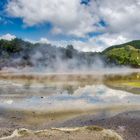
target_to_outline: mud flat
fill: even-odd
[[[93,125],[97,125],[103,128],[108,129],[114,130],[116,132],[125,140],[139,140],[140,136],[140,112],[139,110],[137,111],[132,111],[121,113],[112,117],[105,118],[94,120],[92,115],[85,116],[80,118],[81,117],[76,118],[73,120],[68,121],[63,124],[63,126],[73,126],[78,125],[76,126]]]
[[[104,119],[93,122],[90,124],[94,123],[92,124],[97,124],[101,126],[106,128],[115,130],[118,133],[122,136],[124,140],[139,140],[140,138],[140,111],[132,111],[128,112],[122,113],[118,115],[111,118]]]
[[[139,140],[140,136],[140,111],[131,111],[129,112],[125,112],[109,118],[107,118],[96,120],[95,119],[93,115],[84,115],[86,116],[77,117],[59,124],[59,125],[64,127],[61,127],[51,128],[40,130],[32,130],[21,128],[15,129],[14,127],[12,128],[1,128],[0,131],[0,140],[7,140],[5,139],[14,140],[47,140],[55,140],[56,138],[61,140],[65,140],[69,139],[74,140],[93,140],[94,137],[94,140]]]
[[[65,140],[69,139],[76,140],[92,140],[94,136],[94,140],[139,140],[140,134],[139,135],[140,129],[140,111],[129,111],[122,113],[118,113],[118,109],[113,109],[116,110],[116,116],[115,113],[109,116],[109,111],[105,111],[100,114],[96,113],[88,113],[76,115],[77,114],[71,112],[64,114],[65,113],[59,114],[54,114],[47,116],[47,114],[34,114],[34,117],[30,114],[25,114],[21,112],[17,112],[11,113],[9,111],[10,117],[7,113],[7,117],[5,112],[3,118],[0,119],[0,140],[10,139],[11,140],[46,140],[44,139],[51,140],[55,140],[56,138],[59,140]],[[107,117],[106,115],[107,112]],[[56,118],[54,117],[57,116]],[[27,129],[22,129],[25,128]]]

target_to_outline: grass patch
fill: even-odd
[[[126,82],[128,83],[124,83],[123,85],[128,86],[140,88],[140,82]]]

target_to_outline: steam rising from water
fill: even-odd
[[[0,65],[2,69],[2,71],[7,72],[26,72],[55,73],[92,73],[96,72],[101,73],[106,73],[111,72],[109,73],[124,71],[132,71],[127,67],[123,67],[109,66],[104,57],[98,53],[84,52],[80,52],[76,50],[71,46],[67,48],[56,47],[48,44],[39,44],[27,51],[28,50],[26,50],[22,52],[17,56],[16,55],[12,58],[6,61],[3,65],[3,66]]]

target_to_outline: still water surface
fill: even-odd
[[[134,106],[139,107],[140,105],[140,73],[130,73],[132,74],[120,75],[121,74],[113,75],[106,75],[84,74],[83,75],[77,74],[66,74],[54,75],[56,74],[50,75],[23,75],[5,74],[1,74],[0,81],[0,108],[18,110],[30,110],[46,112],[81,110],[82,111],[95,109],[112,107],[119,106],[130,107]]]

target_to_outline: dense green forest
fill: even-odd
[[[105,55],[108,60],[109,63],[113,63],[117,65],[127,65],[133,67],[140,67],[140,40],[135,40],[137,41],[132,41],[124,44],[112,46],[103,51],[102,54]]]
[[[63,65],[67,65],[67,69],[74,69],[75,67],[79,69],[85,67],[91,68],[95,67],[99,65],[103,67],[114,66],[123,66],[121,65],[129,66],[137,68],[140,67],[140,42],[139,40],[130,42],[124,44],[112,46],[99,53],[95,52],[80,52],[73,47],[72,45],[68,45],[66,48],[54,46],[50,44],[45,44],[35,43],[35,44],[25,41],[21,39],[16,38],[10,41],[4,40],[0,40],[0,68],[7,67],[23,67],[27,66],[32,67],[34,66],[39,67],[45,67],[53,70],[58,68],[59,67],[63,67]]]

